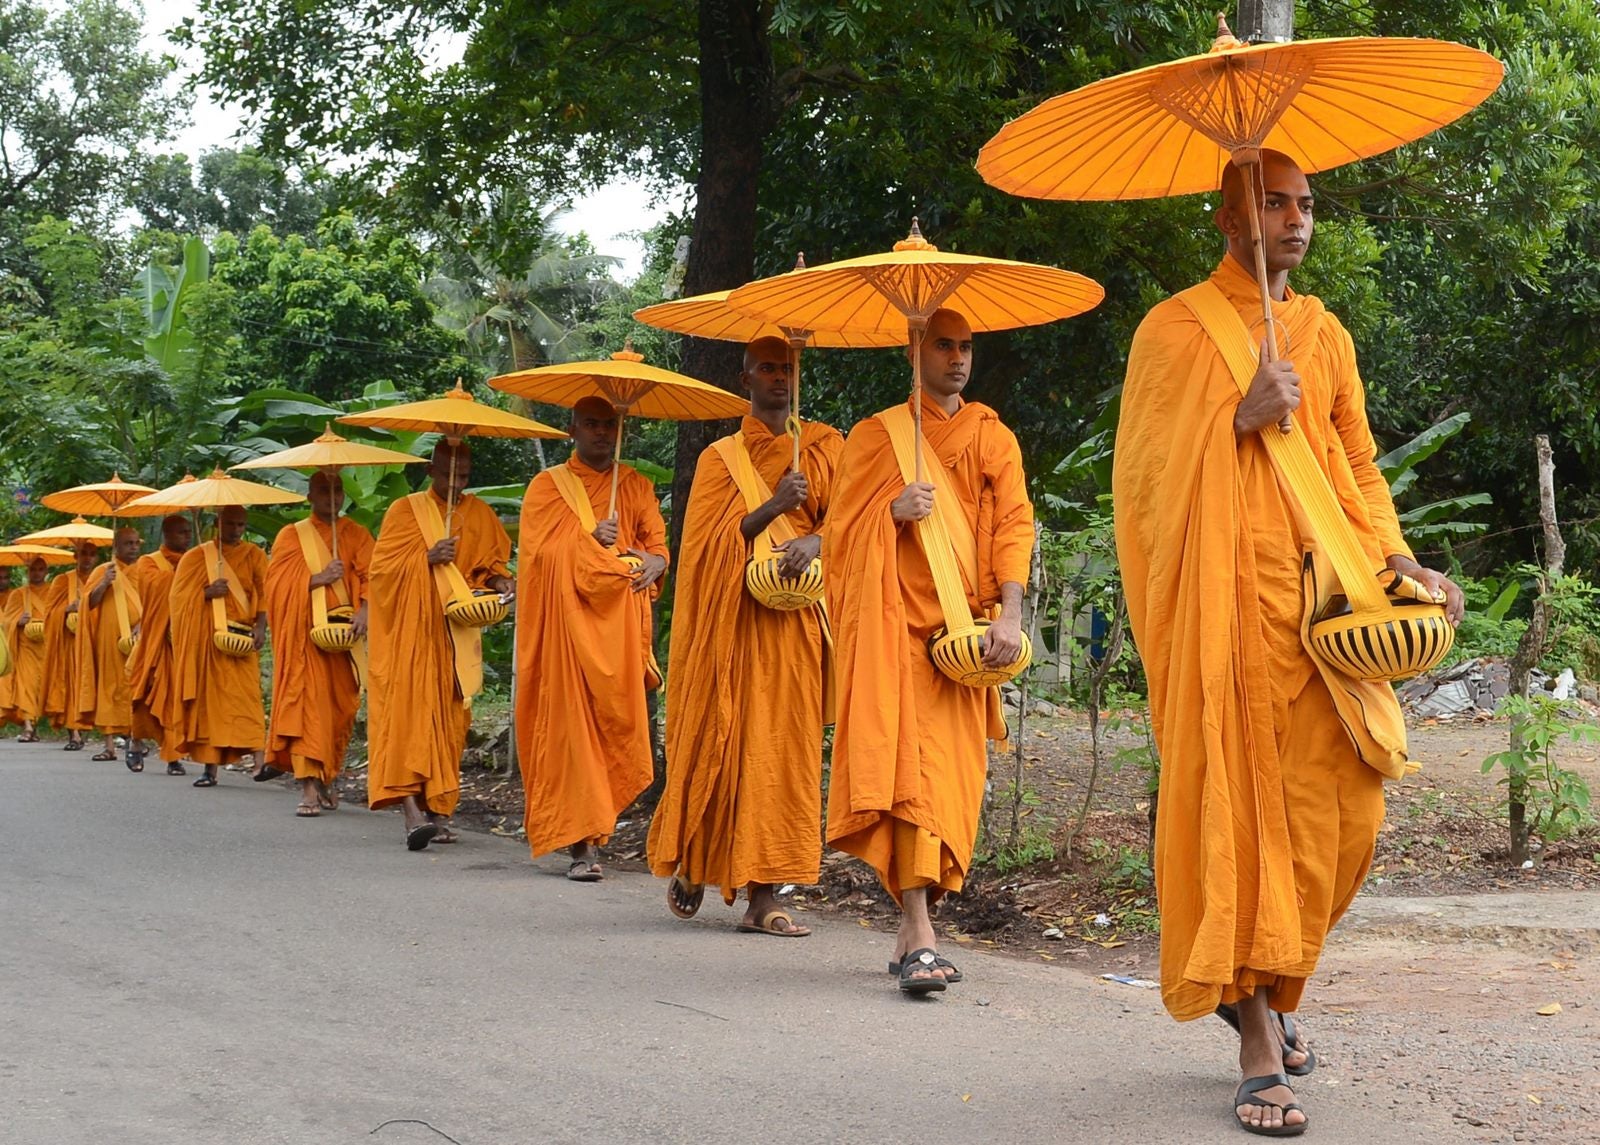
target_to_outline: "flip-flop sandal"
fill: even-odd
[[[296,817],[319,817],[321,813],[320,808],[315,804],[299,804],[296,808],[295,813]]]
[[[83,750],[85,745],[82,741],[77,741],[69,740],[63,747],[63,751],[79,751]]]
[[[19,735],[16,742],[25,744],[30,743],[36,743],[40,742],[40,737],[34,733]]]
[[[116,751],[107,752],[103,751],[94,754],[91,758],[92,761],[100,762],[115,761],[117,757]]]
[[[285,776],[288,772],[270,765],[265,765],[251,776],[253,782],[261,783]]]
[[[409,851],[420,851],[426,848],[438,833],[439,829],[437,825],[426,821],[410,829],[406,835],[406,845]]]
[[[185,776],[189,773],[181,762],[172,762],[167,765],[166,774],[170,776]]]
[[[217,786],[218,782],[217,777],[210,775],[203,775],[193,782],[192,786],[199,788],[207,788]]]
[[[772,909],[761,915],[757,923],[753,925],[741,921],[736,928],[740,933],[758,933],[777,937],[794,938],[809,936],[811,932],[809,928],[798,926],[789,914],[779,909]],[[788,924],[789,929],[779,929],[775,924],[780,920]]]
[[[439,830],[433,841],[434,845],[440,845],[455,844],[459,842],[459,836],[449,827],[442,824],[438,824]]]
[[[705,890],[704,885],[696,886],[675,873],[668,882],[666,894],[668,909],[676,916],[682,919],[691,919],[697,914],[703,902]]]
[[[595,882],[602,881],[603,874],[598,863],[587,860],[577,860],[572,862],[566,876],[568,880],[576,882]]]
[[[1273,1137],[1289,1137],[1302,1135],[1309,1126],[1309,1119],[1298,1124],[1285,1124],[1277,1127],[1255,1126],[1238,1118],[1237,1107],[1244,1105],[1268,1109],[1279,1109],[1285,1114],[1292,1111],[1305,1112],[1297,1102],[1282,1106],[1253,1096],[1266,1089],[1277,1087],[1290,1088],[1288,1077],[1282,1073],[1245,1079],[1237,1090],[1231,1111],[1234,1121],[1245,1131],[1253,1135]]]
[[[1305,1077],[1313,1073],[1318,1062],[1314,1051],[1299,1042],[1295,1024],[1290,1016],[1273,1011],[1283,1033],[1286,1052],[1299,1052],[1307,1055],[1307,1060],[1299,1065],[1291,1066],[1285,1061],[1283,1068],[1285,1073],[1293,1077]],[[1236,1006],[1224,1003],[1218,1005],[1214,1013],[1237,1032],[1241,1033]]]
[[[129,751],[124,758],[125,765],[130,772],[139,773],[144,770],[144,753]]]
[[[934,992],[941,992],[947,989],[947,983],[943,977],[932,974],[922,977],[912,977],[912,971],[919,969],[932,970],[937,968],[938,953],[931,948],[921,948],[908,953],[902,962],[898,977],[898,987],[901,992],[916,995]]]
[[[317,786],[318,790],[317,799],[318,805],[322,810],[333,811],[338,810],[340,803],[337,789],[318,781]]]
[[[942,956],[936,954],[935,965],[946,971],[944,979],[948,984],[955,984],[963,980],[964,976],[960,970],[951,962]],[[888,963],[888,973],[895,976],[900,975],[901,965],[901,960],[890,959]]]

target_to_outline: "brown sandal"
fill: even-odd
[[[741,933],[756,933],[779,937],[804,937],[810,935],[811,929],[797,925],[789,914],[778,908],[765,912],[754,925],[741,921],[737,928]],[[780,921],[787,924],[787,929],[779,929],[776,924]]]

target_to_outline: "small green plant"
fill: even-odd
[[[1542,695],[1529,698],[1509,696],[1502,707],[1517,730],[1512,749],[1487,756],[1481,767],[1485,775],[1498,767],[1506,772],[1500,780],[1513,813],[1513,858],[1526,851],[1526,840],[1535,836],[1547,844],[1567,837],[1589,820],[1591,792],[1582,775],[1559,764],[1554,749],[1563,742],[1586,743],[1600,742],[1600,727],[1567,720],[1558,701]],[[1517,823],[1515,811],[1522,807],[1522,821]]]

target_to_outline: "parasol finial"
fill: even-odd
[[[796,261],[793,270],[798,271],[807,269],[803,251],[798,251]]]
[[[1219,52],[1245,47],[1244,43],[1236,38],[1228,25],[1225,12],[1217,12],[1217,30],[1216,35],[1210,47],[1209,52]]]
[[[937,247],[925,239],[920,230],[918,216],[913,216],[908,237],[894,244],[894,251],[937,251]]]
[[[626,338],[623,350],[614,352],[610,355],[611,359],[617,361],[640,362],[644,361],[644,356],[632,350],[631,336]]]
[[[219,466],[215,466],[210,476],[210,479],[225,479],[226,475],[222,468]]]
[[[475,401],[473,395],[468,392],[463,388],[462,380],[458,375],[453,389],[446,393],[445,397],[449,399],[462,400],[470,402]]]

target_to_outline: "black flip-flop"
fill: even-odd
[[[124,762],[127,768],[130,772],[139,773],[143,771],[144,767],[144,752],[128,751],[125,756]]]
[[[919,969],[933,970],[938,966],[938,953],[931,948],[921,948],[908,953],[902,961],[898,976],[898,987],[901,992],[916,995],[947,990],[947,982],[943,977],[932,974],[922,977],[912,977],[912,971]]]
[[[84,749],[84,743],[80,740],[71,740],[69,739],[62,749],[65,751],[80,751]]]
[[[424,822],[408,830],[406,836],[406,845],[409,851],[420,851],[427,848],[429,844],[439,832],[438,826],[430,822]]]
[[[284,776],[288,772],[269,765],[265,765],[251,776],[252,781],[257,783],[266,782]]]
[[[1285,1073],[1294,1077],[1307,1077],[1316,1069],[1317,1061],[1314,1050],[1300,1044],[1293,1019],[1288,1015],[1273,1011],[1283,1033],[1285,1051],[1307,1054],[1307,1060],[1297,1066],[1291,1066],[1285,1061],[1283,1068]],[[1218,1005],[1214,1013],[1238,1033],[1242,1033],[1236,1007],[1225,1003]]]
[[[675,873],[668,881],[666,894],[668,909],[676,916],[682,919],[691,919],[697,914],[703,902],[705,891],[704,885],[696,886],[688,882]]]
[[[91,757],[91,761],[100,762],[104,762],[115,761],[118,754],[114,751],[107,752],[102,750]]]
[[[1292,1111],[1305,1112],[1297,1102],[1282,1106],[1253,1096],[1265,1089],[1277,1087],[1291,1088],[1288,1077],[1280,1073],[1245,1079],[1237,1090],[1232,1109],[1232,1116],[1241,1129],[1253,1135],[1273,1137],[1290,1137],[1302,1135],[1309,1126],[1309,1119],[1298,1124],[1273,1127],[1252,1125],[1238,1118],[1237,1107],[1243,1105],[1280,1110],[1285,1114]]]
[[[181,762],[174,761],[167,764],[166,774],[170,776],[185,776],[189,773]]]
[[[948,984],[960,983],[965,975],[951,962],[941,955],[936,954],[935,961],[936,966],[946,971],[944,979]],[[901,960],[890,959],[887,965],[888,974],[899,976],[901,969]]]
[[[213,775],[205,774],[193,782],[192,786],[199,788],[207,788],[216,786],[218,782],[217,778]]]

